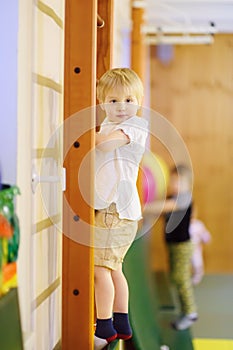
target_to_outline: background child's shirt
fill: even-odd
[[[96,148],[96,155],[95,162],[96,166],[95,173],[95,209],[101,209],[106,208],[112,203],[116,203],[117,212],[118,212],[121,219],[137,220],[141,219],[141,206],[136,183],[138,175],[139,164],[142,158],[145,148],[148,131],[148,123],[144,118],[135,116],[119,124],[111,122],[106,118],[102,124],[99,132],[106,135],[116,130],[121,130],[129,137],[130,141],[129,143],[110,152],[104,152]]]
[[[165,239],[167,243],[176,243],[188,241],[190,240],[190,235],[189,230],[192,208],[192,201],[191,203],[192,198],[190,192],[186,192],[184,193],[180,193],[176,198],[176,203],[177,209],[171,212],[165,214]]]

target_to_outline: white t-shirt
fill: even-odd
[[[145,150],[145,146],[148,133],[148,122],[141,117],[134,116],[119,124],[111,122],[106,118],[102,124],[99,133],[108,134],[113,131],[120,129],[129,137],[130,142],[110,152],[104,152],[96,148],[95,168],[95,209],[102,209],[106,208],[112,203],[116,203],[117,212],[118,212],[121,219],[137,220],[141,219],[141,206],[136,184],[138,174],[139,164]]]

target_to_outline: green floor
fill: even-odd
[[[218,339],[219,343],[216,345],[211,345],[212,349],[223,350],[217,346],[223,339],[228,340],[233,339],[233,275],[208,275],[204,276],[203,280],[195,289],[195,295],[198,308],[199,319],[190,329],[182,331],[176,331],[172,329],[170,324],[179,314],[179,304],[175,290],[172,286],[166,272],[154,272],[149,269],[149,258],[148,254],[150,242],[150,236],[148,235],[137,239],[132,246],[127,255],[125,260],[124,269],[129,285],[130,295],[130,319],[133,330],[133,337],[131,341],[125,342],[124,349],[131,350],[160,350],[162,345],[166,345],[171,350],[212,350],[208,345],[197,347],[196,342],[194,347],[193,339],[200,341],[208,341],[208,339]],[[118,350],[117,342],[108,347],[108,350]]]
[[[125,260],[124,270],[129,284],[130,296],[130,319],[133,330],[133,336],[132,343],[125,344],[127,350],[160,350],[162,345],[168,346],[170,350],[193,350],[192,339],[189,330],[178,332],[172,329],[170,323],[177,315],[177,310],[174,305],[174,301],[169,292],[169,285],[165,279],[161,280],[159,284],[155,279],[155,275],[149,270],[148,253],[148,245],[150,242],[149,237],[144,237],[136,240],[129,251]],[[164,302],[167,307],[161,307]]]
[[[206,275],[203,280],[195,289],[195,296],[198,307],[199,319],[190,329],[189,333],[193,339],[233,339],[233,275],[214,274],[210,275]],[[160,306],[160,310],[159,314],[161,319],[160,323],[164,338],[167,339],[167,343],[173,343],[172,349],[176,350],[180,349],[174,345],[173,334],[172,332],[168,330],[170,319],[178,313],[179,309],[178,303],[176,299],[174,291],[169,284],[169,280],[166,274],[157,272],[154,276],[157,287]],[[180,333],[184,341],[187,336],[184,331]]]
[[[134,335],[132,343],[133,347],[129,345],[126,349],[143,350],[159,350],[162,344],[167,345],[170,350],[194,350],[192,339],[233,339],[233,275],[206,275],[200,285],[195,288],[195,294],[198,307],[199,319],[189,330],[181,331],[176,331],[171,328],[170,323],[173,320],[179,315],[179,304],[174,291],[166,274],[162,273],[153,272],[148,269],[148,244],[150,244],[150,236],[137,239],[129,251],[125,260],[124,270],[129,283],[130,295],[130,317]]]
[[[206,275],[201,283],[195,289],[195,294],[198,307],[199,319],[197,323],[192,328],[192,334],[193,338],[201,338],[224,339],[233,339],[233,275]]]
[[[23,350],[23,343],[21,331],[20,316],[19,312],[18,295],[17,288],[13,288],[8,293],[0,298],[0,350]]]

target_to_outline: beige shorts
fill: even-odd
[[[120,219],[118,213],[117,213],[115,204],[113,203],[107,208],[96,211],[95,218],[94,251],[94,264],[98,266],[103,266],[113,270],[117,270],[122,263],[124,258],[136,235],[138,227],[138,222],[125,219]]]

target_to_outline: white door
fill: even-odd
[[[64,0],[46,0],[42,1],[26,0],[19,0],[19,41],[18,50],[19,54],[18,75],[18,138],[17,183],[22,193],[17,200],[17,213],[19,217],[21,234],[18,267],[18,280],[22,325],[25,350],[48,350],[60,348],[61,326],[61,254],[62,234],[60,230],[62,214],[62,137],[56,131],[62,123],[63,119],[64,23]]]

